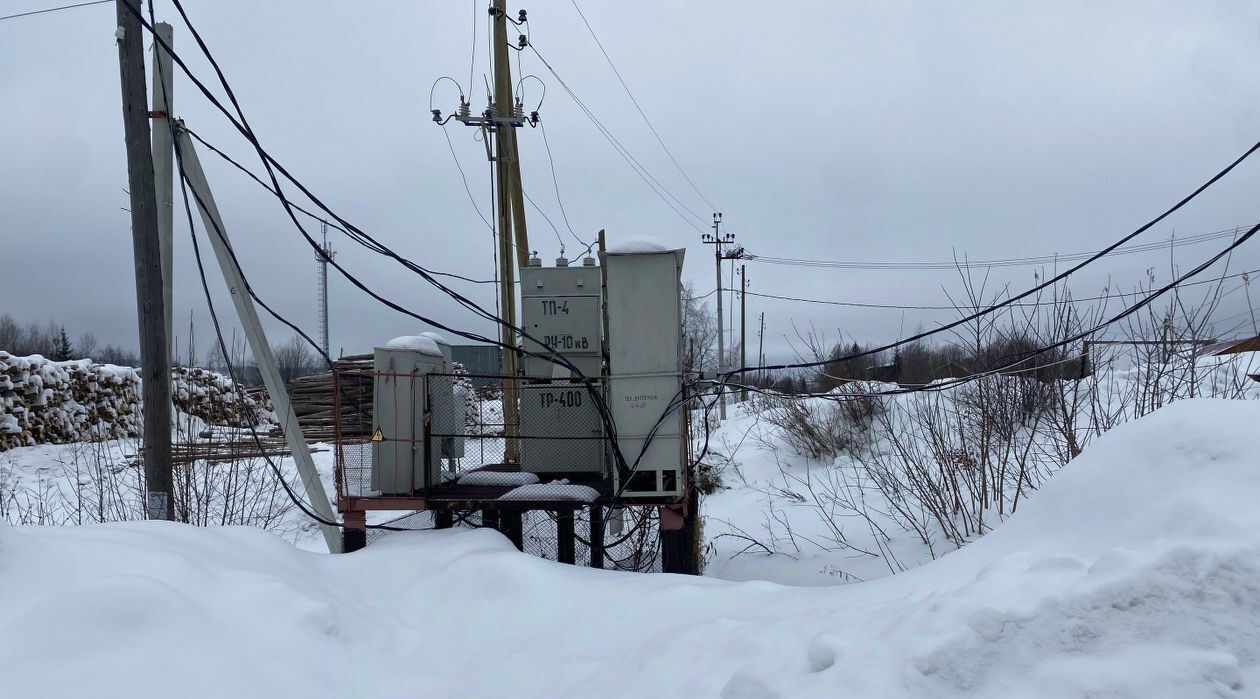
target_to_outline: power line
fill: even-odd
[[[553,231],[563,253],[564,245],[564,241],[558,229],[548,215],[543,211],[526,191],[522,188],[522,193],[530,204],[547,222]]]
[[[1205,271],[1232,252],[1260,231],[1260,224],[1257,224],[1228,246],[1187,273],[1160,288],[1149,293],[1141,299],[1110,318],[1059,341],[1028,352],[1021,352],[1019,359],[997,367],[992,365],[1012,355],[1006,355],[991,363],[990,368],[962,377],[939,382],[926,386],[864,394],[845,394],[844,399],[872,396],[892,395],[922,391],[938,391],[985,377],[1007,371],[1038,356],[1084,339],[1132,315],[1165,294]],[[724,391],[729,376],[746,371],[760,371],[823,366],[863,356],[869,356],[906,343],[901,342],[846,356],[799,364],[756,367],[745,367],[723,374],[719,389]],[[828,394],[810,394],[811,397],[828,397]],[[743,384],[730,384],[742,390]],[[908,341],[913,341],[921,338],[912,338]]]
[[[580,245],[586,245],[573,229],[569,221],[561,198],[554,159],[547,137],[545,124],[540,121],[540,128],[550,167],[557,202],[564,222],[569,232]]]
[[[497,315],[493,315],[471,300],[437,281],[427,269],[404,258],[334,212],[321,200],[264,149],[247,121],[231,87],[216,60],[189,19],[180,0],[172,0],[204,55],[210,63],[240,119],[232,115],[227,109],[189,69],[180,56],[154,32],[154,27],[133,8],[126,6],[155,37],[155,39],[189,77],[202,93],[254,147],[267,170],[273,186],[269,188],[283,205],[295,227],[310,246],[318,252],[318,245],[297,219],[294,208],[283,194],[273,167],[321,209],[343,225],[352,239],[368,248],[392,259],[413,272],[475,314],[542,346],[547,346],[523,328],[512,325]],[[387,307],[398,312],[460,337],[537,357],[564,367],[585,380],[583,384],[597,409],[607,432],[612,452],[619,469],[627,470],[626,460],[620,449],[615,425],[604,399],[581,371],[563,353],[553,350],[542,352],[522,350],[468,331],[460,330],[414,312],[378,294],[333,259],[328,262],[353,285]],[[668,415],[668,411],[661,416],[658,426]],[[308,343],[315,344],[304,336]]]
[[[459,172],[463,186],[472,205],[478,216],[491,231],[494,231],[494,227],[482,212],[480,208],[476,203],[475,199],[470,187],[464,170],[458,158],[448,131],[443,125],[441,129],[446,139],[451,156]]]
[[[702,193],[689,175],[685,171],[667,146],[651,121],[647,116],[638,101],[620,73],[587,19],[575,0],[571,0],[572,4],[612,70],[638,112],[655,137],[661,147],[679,172],[691,187],[712,210],[721,210]]]
[[[838,301],[745,291],[748,296],[803,303],[847,307],[898,310],[938,310],[955,311],[959,310],[957,305],[930,305],[890,304]],[[1056,301],[1039,301],[1014,303],[1011,307],[1037,307],[1058,305],[1064,303],[1074,303],[1106,300],[1116,298],[1122,298],[1128,294],[1124,292],[1084,297],[1067,298]],[[1182,287],[1188,287],[1217,283],[1226,279],[1232,279],[1260,273],[1259,269],[1224,276],[1218,279],[1198,281],[1185,284]],[[692,297],[699,300],[715,292],[710,292],[703,297]],[[724,292],[732,289],[723,289]]]
[[[1020,266],[1033,266],[1075,261],[1089,258],[1098,252],[1094,251],[1057,255],[1053,254],[1018,258],[981,260],[929,261],[841,261],[817,260],[748,254],[746,259],[756,262],[779,265],[859,270],[944,270]],[[1109,253],[1114,256],[1141,253],[1203,243],[1236,235],[1247,226],[1240,226],[1181,238],[1174,237],[1163,240],[1120,248]]]
[[[1005,308],[1056,284],[1127,243],[1156,225],[1183,207],[1232,171],[1260,149],[1260,140],[1225,167],[1165,211],[1138,228],[1087,259],[1047,280],[1003,301],[979,310],[932,330],[921,332],[896,342],[839,358],[845,361],[871,355],[920,340],[952,329]],[[769,367],[743,367],[724,374],[727,376],[751,370],[802,368],[821,366],[835,359],[795,364],[786,364]],[[1242,237],[1235,240],[1226,250],[1231,252],[1242,241],[1251,237],[1257,227],[1253,227]]]
[[[192,137],[213,153],[246,175],[266,191],[279,198],[283,196],[246,167],[206,140],[196,132],[184,126],[184,130]],[[320,223],[340,232],[358,243],[376,251],[372,246],[357,238],[356,233],[305,208],[289,199],[285,198],[286,203],[297,211]],[[428,272],[434,275],[457,279],[471,283],[482,284],[495,283],[494,280],[478,280],[459,274],[429,269]]]
[[[0,21],[42,14],[83,7],[108,3],[113,4],[116,0],[94,0],[92,1],[31,11],[4,16],[0,16]]]
[[[567,84],[531,42],[529,47],[540,60],[574,102],[631,168],[681,219],[698,232],[703,233],[703,229],[682,212],[685,211],[702,224],[708,224],[705,220],[688,207],[645,168],[612,134]]]

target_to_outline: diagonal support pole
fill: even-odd
[[[209,238],[235,307],[287,443],[296,463],[311,509],[326,521],[335,522],[336,518],[291,405],[286,387],[279,372],[273,352],[261,325],[253,300],[248,293],[242,274],[233,257],[228,236],[191,139],[185,131],[180,130],[177,136],[183,171],[193,192]],[[338,527],[321,523],[320,527],[330,552],[341,552],[341,533]]]

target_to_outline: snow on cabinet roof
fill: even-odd
[[[432,338],[421,335],[403,336],[397,337],[391,340],[382,347],[385,349],[408,350],[413,350],[431,356],[441,357],[442,353],[438,345]]]
[[[646,237],[634,237],[608,247],[607,254],[639,254],[650,253],[673,252],[679,249],[670,247],[657,239]]]
[[[449,346],[452,344],[442,335],[433,331],[427,331],[420,333],[420,337],[429,338],[439,345],[445,345]]]

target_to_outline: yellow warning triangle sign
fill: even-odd
[[[371,437],[371,441],[380,442],[384,440],[383,434],[380,428],[377,428],[374,432]]]

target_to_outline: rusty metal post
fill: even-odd
[[[522,512],[518,510],[506,510],[499,512],[499,530],[512,541],[514,545],[518,550],[523,551],[523,523]]]
[[[681,505],[673,505],[659,508],[662,572],[695,575],[699,574],[698,552],[695,540],[696,529],[695,512],[689,512]]]
[[[557,518],[557,559],[559,563],[575,564],[576,560],[575,521],[575,512],[571,510],[561,510],[556,512]]]
[[[602,569],[604,565],[604,514],[602,505],[592,504],[589,510],[590,529],[589,533],[590,551],[590,567]]]
[[[454,513],[452,510],[443,508],[434,510],[434,523],[435,529],[448,529],[453,527],[454,521]]]
[[[348,511],[343,513],[342,546],[342,552],[348,553],[365,548],[366,544],[366,511]]]

